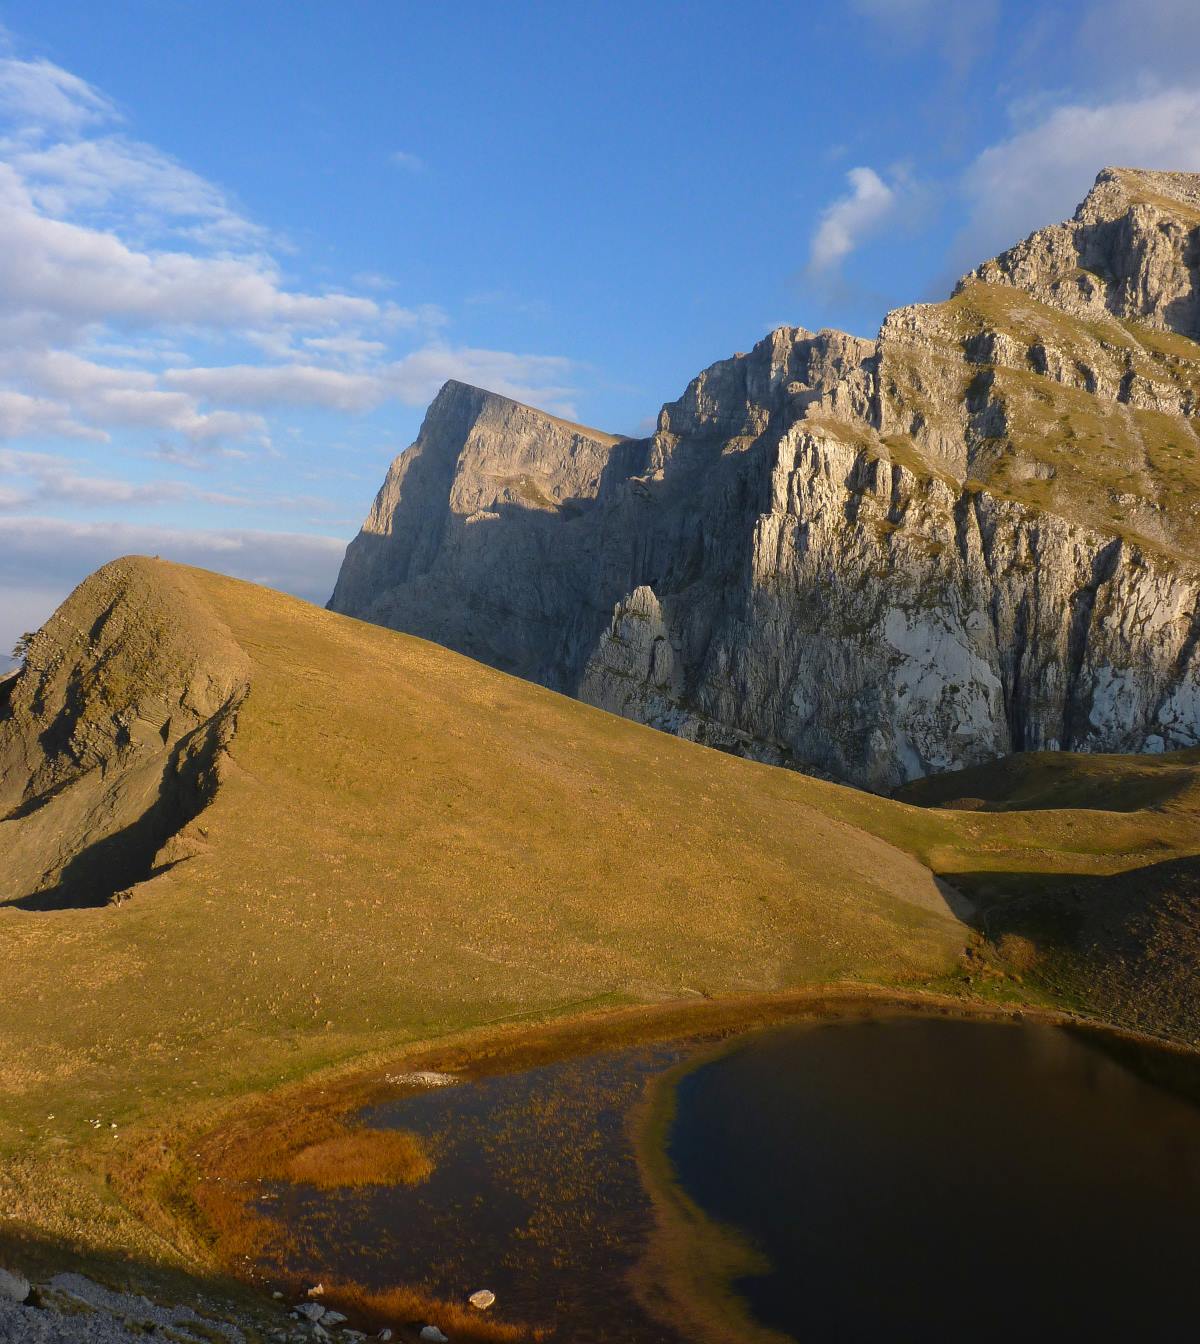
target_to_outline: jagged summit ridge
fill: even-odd
[[[437,397],[415,446],[397,459],[346,562],[332,606],[426,636],[629,717],[741,753],[827,772],[875,788],[1029,747],[1156,751],[1200,742],[1200,424],[1200,347],[1195,343],[1200,177],[1106,169],[1073,220],[1041,231],[968,276],[949,300],[890,313],[876,341],[787,326],[696,376],[646,440],[615,439],[452,383]]]
[[[614,473],[620,474],[626,456],[621,438],[566,421],[495,393],[450,380],[431,404],[415,444],[394,460],[361,531],[348,549],[329,608],[430,638],[524,676],[552,680],[538,641],[507,615],[515,598],[509,587],[515,572],[527,577],[569,562],[570,536],[563,525],[593,509]],[[561,613],[544,606],[535,592],[525,615],[528,620],[553,619]]]
[[[1041,230],[971,273],[974,278],[990,284],[1011,284],[1073,314],[1092,317],[1110,314],[1120,319],[1133,320],[1195,340],[1200,339],[1200,175],[1111,168],[1103,170],[1071,221]]]

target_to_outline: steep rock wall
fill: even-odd
[[[621,440],[562,422],[483,391],[449,383],[432,406],[417,443],[396,461],[363,531],[350,548],[332,607],[423,635],[633,718],[736,752],[816,770],[878,789],[1017,749],[1157,750],[1200,743],[1200,346],[1196,345],[1200,178],[1107,169],[1072,222],[1043,231],[966,279],[950,301],[891,313],[876,341],[781,327],[748,353],[712,365],[663,411],[649,440]]]

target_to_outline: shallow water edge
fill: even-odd
[[[169,1220],[177,1244],[201,1246],[222,1268],[259,1287],[292,1289],[295,1285],[264,1277],[254,1266],[274,1227],[250,1208],[265,1158],[331,1118],[404,1097],[413,1090],[402,1081],[405,1074],[434,1070],[467,1082],[626,1046],[685,1039],[717,1051],[728,1038],[756,1028],[795,1021],[843,1021],[913,1015],[985,1021],[1027,1021],[1067,1027],[1104,1040],[1115,1050],[1151,1045],[1180,1060],[1182,1074],[1200,1057],[1186,1048],[1105,1028],[1064,1013],[984,1004],[946,996],[849,985],[748,999],[641,1005],[546,1022],[514,1024],[412,1047],[243,1101],[186,1133],[169,1135],[175,1158],[169,1180],[139,1191],[142,1200],[153,1199],[158,1225]],[[646,1257],[632,1273],[635,1295],[651,1314],[678,1327],[687,1317],[687,1337],[715,1343],[733,1338],[773,1341],[782,1338],[749,1321],[734,1294],[714,1293],[713,1284],[730,1281],[753,1257],[744,1240],[703,1224],[704,1237],[695,1237],[696,1214],[663,1179],[663,1168],[645,1137],[666,1122],[653,1108],[653,1098],[671,1090],[658,1086],[629,1116],[645,1181],[656,1206],[656,1228]],[[703,1244],[705,1250],[682,1255],[680,1247]]]

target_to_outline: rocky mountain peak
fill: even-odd
[[[349,547],[331,607],[419,635],[616,712],[714,746],[880,788],[1020,749],[1161,750],[1200,744],[1200,260],[1200,177],[1109,168],[1070,221],[1041,230],[968,276],[949,300],[890,313],[874,343],[838,332],[780,326],[748,351],[710,365],[661,411],[654,435],[640,441],[603,434],[458,382],[442,388],[413,446],[395,460],[360,535]]]
[[[1086,223],[1117,219],[1139,204],[1152,206],[1165,213],[1177,215],[1183,222],[1200,223],[1200,174],[1116,167],[1110,167],[1101,170],[1088,194],[1076,211],[1075,220]]]
[[[1073,315],[1096,318],[1109,315],[1200,341],[1200,175],[1119,168],[1104,169],[1071,220],[1040,230],[967,276],[985,283],[1012,285]]]

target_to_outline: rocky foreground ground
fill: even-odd
[[[33,1285],[20,1274],[0,1269],[0,1340],[7,1344],[145,1344],[149,1339],[180,1344],[309,1344],[313,1341],[341,1340],[349,1344],[369,1338],[362,1332],[346,1328],[346,1317],[310,1298],[293,1305],[280,1300],[276,1321],[267,1312],[253,1320],[230,1311],[228,1305],[200,1296],[195,1305],[159,1303],[141,1295],[111,1290],[78,1273],[60,1273],[41,1285]],[[444,1344],[448,1337],[432,1323],[415,1334],[385,1329],[373,1338],[383,1341],[417,1338],[430,1344]]]

